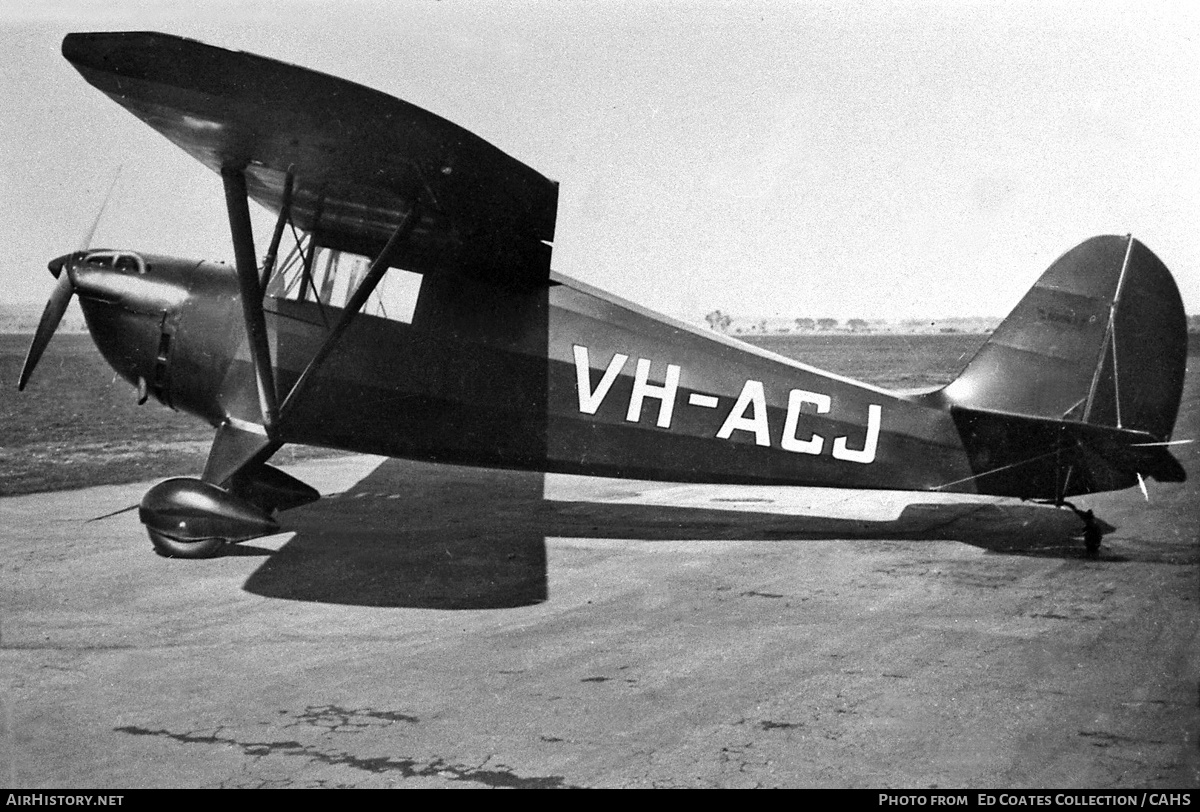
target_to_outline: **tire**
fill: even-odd
[[[197,559],[211,558],[220,554],[227,542],[221,538],[212,538],[189,542],[176,540],[147,527],[147,532],[157,554],[166,558]]]

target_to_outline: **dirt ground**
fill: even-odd
[[[1170,486],[1151,483],[1149,504],[1136,489],[1084,500],[1110,528],[1099,560],[1086,560],[1071,513],[998,500],[814,490],[682,486],[465,469],[359,457],[304,462],[290,468],[329,497],[285,515],[285,534],[244,545],[222,559],[188,562],[155,557],[133,511],[95,518],[138,502],[146,483],[0,499],[0,783],[16,788],[440,786],[505,787],[1197,787],[1200,783],[1200,551],[1197,517],[1200,443],[1176,448],[1193,481]],[[1177,437],[1200,437],[1198,387],[1189,382]]]

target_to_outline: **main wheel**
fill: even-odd
[[[219,538],[212,538],[195,541],[182,541],[168,537],[153,529],[147,527],[147,531],[156,552],[163,557],[189,559],[201,559],[213,557],[219,554],[227,543],[225,539]]]
[[[210,483],[195,479],[175,478],[159,483],[146,493],[139,508],[139,516],[156,551],[162,556],[190,559],[209,558],[219,554],[226,544],[264,536],[278,531],[279,525],[271,516],[252,504]]]

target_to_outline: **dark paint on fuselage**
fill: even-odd
[[[977,491],[968,457],[950,411],[841,378],[672,320],[555,274],[549,287],[524,292],[446,276],[426,275],[411,324],[360,314],[309,386],[284,409],[277,429],[281,441],[441,462],[687,482],[812,485],[892,489]],[[261,423],[232,267],[143,255],[147,271],[137,279],[79,280],[77,287],[90,330],[105,357],[132,384],[144,378],[159,401],[218,425],[227,420]],[[267,298],[264,303],[281,401],[324,339],[328,329],[316,303]],[[586,379],[580,377],[582,351],[586,352]],[[325,307],[326,319],[336,319],[338,310]],[[642,408],[630,408],[637,391]]]

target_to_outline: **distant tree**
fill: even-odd
[[[835,330],[838,325],[838,320],[831,318],[821,318],[817,320],[817,327],[822,330]]]
[[[813,331],[816,327],[816,323],[814,319],[810,318],[796,318],[795,323],[796,329],[802,331]]]
[[[869,330],[868,322],[860,318],[853,318],[848,320],[847,325],[848,329],[854,332]]]
[[[731,324],[731,317],[718,309],[706,314],[705,319],[711,330],[719,332],[726,332]]]

